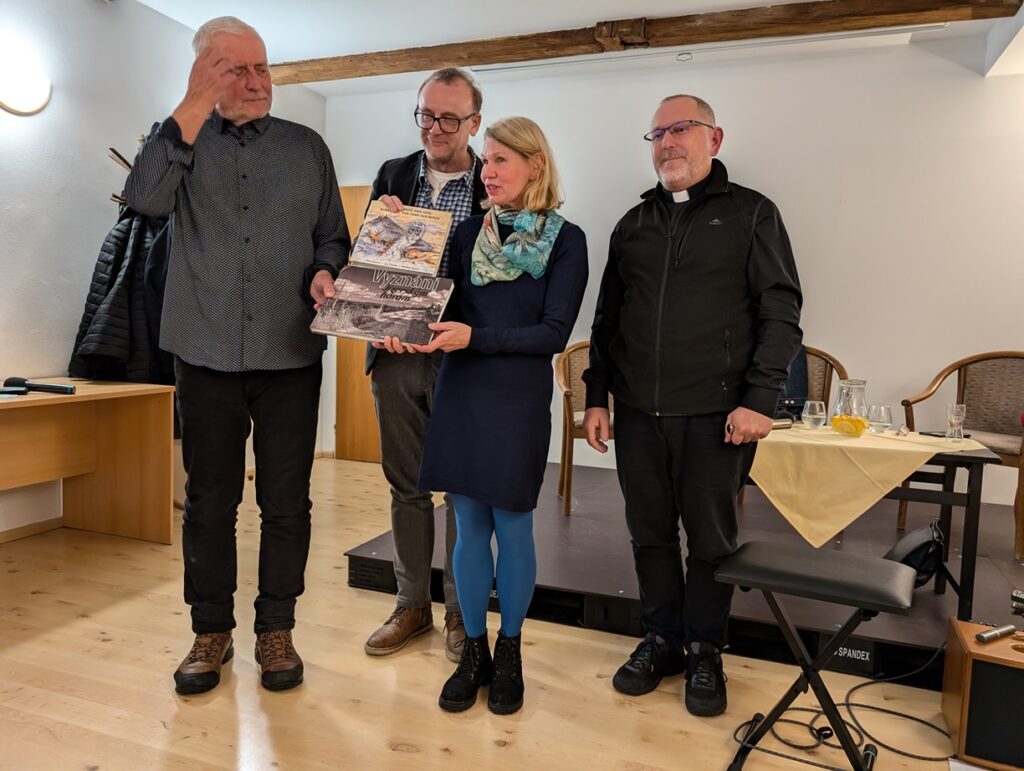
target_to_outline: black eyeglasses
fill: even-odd
[[[428,113],[418,111],[414,111],[414,118],[417,125],[421,128],[428,131],[432,129],[433,125],[437,123],[442,133],[455,133],[459,131],[462,123],[479,114],[475,112],[461,118],[447,116],[437,117]]]
[[[655,129],[651,131],[642,137],[648,142],[661,141],[667,132],[676,137],[683,135],[695,126],[703,126],[714,130],[716,127],[707,123],[695,120],[683,120],[672,124],[668,127]]]

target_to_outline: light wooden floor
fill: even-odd
[[[258,521],[250,482],[240,516],[238,618],[235,660],[227,666],[221,686],[209,694],[184,699],[173,694],[171,673],[191,642],[187,610],[181,599],[180,549],[64,529],[0,545],[0,769],[13,769],[395,768],[674,769],[724,769],[733,753],[732,729],[756,711],[767,711],[796,675],[793,667],[727,656],[730,708],[724,716],[704,721],[688,716],[680,702],[681,677],[667,679],[657,691],[642,698],[626,698],[613,691],[609,679],[637,641],[620,636],[529,621],[523,631],[527,703],[517,716],[494,717],[482,702],[465,714],[451,716],[436,707],[438,690],[453,668],[443,655],[441,633],[425,635],[391,658],[369,658],[361,650],[366,637],[392,610],[392,596],[347,587],[344,551],[388,529],[388,494],[379,466],[319,459],[313,472],[314,526],[306,593],[299,603],[296,643],[306,665],[306,683],[293,691],[275,694],[259,688],[252,652]],[[950,751],[944,738],[911,724],[867,715],[864,723],[884,739],[918,753],[936,755]],[[859,698],[941,722],[938,693],[878,685]],[[944,768],[882,753],[878,768]],[[791,763],[757,753],[748,768],[793,768]],[[818,762],[844,765],[841,753],[830,749],[813,755]],[[828,674],[829,683],[840,696],[856,679]],[[443,609],[435,605],[435,623],[439,628]]]

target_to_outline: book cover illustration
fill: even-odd
[[[435,276],[438,271],[452,220],[451,212],[407,206],[399,213],[392,212],[379,201],[373,201],[370,205],[352,249],[349,262],[354,265],[375,266]]]
[[[439,321],[451,294],[453,283],[451,279],[420,275],[380,268],[349,265],[342,270],[335,281],[335,297],[324,301],[311,326],[311,330],[317,333],[370,341],[383,341],[385,336],[393,336],[406,343],[428,344],[433,334],[427,325]]]

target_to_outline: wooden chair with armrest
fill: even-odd
[[[1024,558],[1024,475],[1022,471],[1022,429],[1020,418],[1024,405],[1024,351],[996,351],[972,355],[954,362],[938,373],[925,390],[902,401],[907,427],[915,431],[914,406],[934,395],[947,378],[956,373],[956,403],[966,405],[965,430],[976,440],[998,455],[1003,464],[1017,468],[1017,490],[1013,511],[1015,520],[1014,559]],[[906,526],[907,501],[900,501],[896,527],[902,531]]]
[[[585,411],[585,385],[582,380],[582,374],[589,365],[589,341],[580,341],[569,346],[555,359],[555,373],[556,381],[563,395],[562,440],[558,489],[558,495],[563,499],[563,512],[566,516],[570,515],[573,471],[573,452],[575,439],[587,438],[583,426],[583,419]],[[612,424],[614,424],[614,413],[612,413]]]

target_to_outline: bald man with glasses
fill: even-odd
[[[402,649],[413,638],[433,629],[430,583],[435,531],[431,491],[422,490],[417,486],[426,427],[431,410],[434,382],[444,353],[410,356],[376,343],[368,346],[366,364],[371,381],[379,423],[383,469],[391,487],[397,604],[391,616],[369,638],[363,648],[368,655],[385,656]],[[411,123],[418,128],[422,149],[408,156],[387,161],[380,168],[370,196],[397,212],[405,205],[444,210],[454,215],[450,233],[468,216],[481,214],[486,193],[480,180],[481,164],[468,144],[481,125],[482,95],[473,78],[461,69],[447,68],[432,73],[421,85]],[[445,648],[448,659],[459,662],[466,636],[450,566],[456,537],[454,510],[446,495],[445,562],[443,581],[445,609]],[[439,268],[439,276],[448,276],[450,235]]]
[[[664,676],[686,672],[685,707],[696,716],[715,716],[728,706],[721,658],[733,589],[714,580],[715,567],[737,548],[736,497],[753,461],[755,443],[770,431],[778,395],[801,342],[800,315],[802,296],[789,239],[776,206],[762,194],[734,183],[717,157],[724,135],[709,104],[695,96],[677,95],[662,100],[646,136],[659,183],[619,221],[613,232],[592,328],[584,425],[591,447],[606,453],[610,427],[609,394],[614,395],[616,458],[634,556],[646,636],[613,678],[613,687],[631,696],[652,692]],[[679,531],[680,520],[687,539],[685,581]]]

